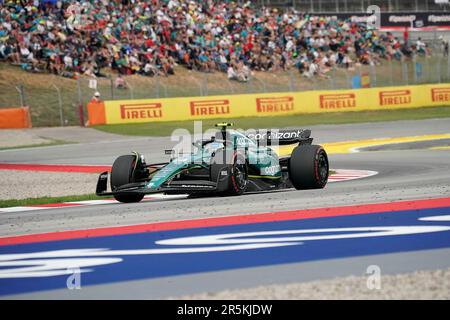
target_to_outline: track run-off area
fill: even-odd
[[[120,204],[112,201],[45,207],[0,209],[0,298],[167,298],[207,292],[328,279],[353,275],[364,275],[370,265],[378,266],[383,274],[399,274],[421,270],[434,270],[450,268],[450,153],[448,149],[450,137],[450,119],[366,124],[315,126],[311,128],[315,143],[324,145],[329,153],[331,167],[336,169],[335,180],[322,190],[299,191],[293,190],[228,197],[188,198],[182,197],[152,196],[138,204]],[[55,166],[110,166],[116,156],[135,150],[142,152],[151,163],[164,160],[163,150],[171,147],[170,138],[137,138],[113,137],[109,140],[58,146],[0,151],[0,175],[2,170],[24,170],[30,165],[48,169]],[[74,279],[80,281],[81,290],[67,290],[67,284]],[[355,174],[363,172],[367,175],[355,178]]]

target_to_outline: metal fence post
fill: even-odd
[[[317,85],[316,78],[314,77],[312,77],[311,80],[313,87],[314,92],[316,89],[317,91]]]
[[[441,77],[441,56],[438,56],[437,59],[436,65],[436,69],[437,83],[441,83],[442,82]]]
[[[79,103],[78,108],[80,124],[80,126],[84,127],[85,126],[84,121],[84,115],[83,104],[83,100],[81,86],[81,79],[79,75],[77,78],[77,83],[78,101]]]
[[[111,95],[111,99],[114,100],[114,82],[112,76],[110,78],[110,85]]]
[[[204,73],[203,82],[204,87],[203,91],[205,95],[206,96],[210,95],[208,93],[208,73]]]
[[[130,99],[134,100],[134,89],[128,82],[127,85],[130,91]]]
[[[359,65],[357,68],[358,72],[357,70],[359,76],[362,82],[363,76],[362,65]],[[353,88],[353,83],[352,86]]]
[[[196,84],[197,82],[198,87],[199,85],[199,90],[200,96],[201,96],[205,95],[203,93],[203,88],[202,83],[195,78],[196,77],[190,76],[190,79],[191,77]]]
[[[261,84],[263,92],[265,93],[267,92],[266,87],[265,81],[264,83],[262,80],[261,80],[253,76],[252,79],[256,80],[257,82]]]
[[[418,83],[417,68],[417,59],[416,54],[413,54],[413,72],[414,84],[417,84]]]
[[[370,65],[369,68],[371,76],[371,86],[373,87],[377,87],[377,80],[376,67],[374,65]]]
[[[434,28],[433,33],[433,48],[436,52],[437,50],[437,28]]]
[[[352,80],[352,78],[351,78],[349,73],[348,70],[345,70],[344,72],[345,74],[347,86],[346,85],[345,89],[350,88],[348,89],[352,89],[353,85]]]
[[[227,83],[228,86],[231,94],[234,94],[235,92],[235,91],[232,85],[231,86],[231,82],[226,76],[224,82]]]
[[[160,77],[158,72],[156,75],[156,96],[159,100],[160,96]]]
[[[337,86],[336,83],[336,69],[335,65],[332,69],[332,74],[330,79],[331,81],[332,89],[335,90]]]
[[[289,92],[293,92],[294,91],[293,80],[292,82],[292,77],[293,76],[289,75],[288,88],[288,90]]]
[[[163,84],[160,84],[164,90],[164,97],[167,98],[168,96],[167,86]]]
[[[289,90],[290,92],[294,92],[295,91],[294,84],[294,80],[295,82],[292,70],[290,68],[289,73]]]
[[[250,77],[246,83],[247,87],[247,89],[248,93],[252,93],[253,89],[253,85],[254,87],[252,77]]]
[[[402,68],[403,82],[407,85],[409,85],[409,79],[408,70],[408,66],[405,62],[405,61],[402,60]]]
[[[390,85],[393,86],[394,86],[394,73],[393,66],[392,57],[389,61],[390,77]]]
[[[60,120],[60,124],[62,128],[64,125],[64,121],[63,108],[62,99],[61,95],[60,88],[53,84],[53,86],[55,89],[57,93],[58,97],[59,108]]]
[[[447,76],[446,81],[449,81],[450,75],[450,54],[448,54],[447,59]]]

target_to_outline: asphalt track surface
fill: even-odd
[[[227,197],[214,197],[203,199],[161,200],[135,204],[116,204],[78,208],[69,208],[9,213],[3,213],[0,218],[0,233],[2,237],[28,234],[163,222],[227,216],[237,216],[249,214],[378,203],[407,200],[430,199],[450,196],[450,150],[441,150],[419,149],[417,145],[411,145],[412,149],[376,151],[347,154],[330,155],[331,168],[371,170],[378,171],[378,175],[366,179],[330,184],[323,190],[311,191],[288,191],[245,195],[239,198]],[[325,261],[317,260],[242,266],[223,270],[209,269],[204,272],[179,273],[168,276],[97,284],[78,290],[56,289],[10,296],[20,298],[164,298],[211,291],[252,287],[268,284],[297,282],[363,274],[367,266],[374,263],[381,266],[385,273],[402,273],[420,270],[432,270],[450,267],[450,241],[448,237],[441,239],[446,245],[435,247],[416,247],[393,252],[380,250],[366,253],[359,256],[331,257]],[[111,164],[115,157],[133,150],[142,151],[149,162],[165,160],[163,150],[174,145],[168,138],[119,138],[111,135],[103,141],[60,146],[0,151],[0,162],[19,163],[88,164]],[[384,123],[316,126],[312,127],[316,143],[323,143],[350,140],[450,133],[450,119],[403,121]]]

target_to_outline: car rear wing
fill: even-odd
[[[311,135],[311,130],[306,129],[257,129],[259,130],[250,131],[250,130],[246,132],[246,136],[251,139],[256,141],[259,145],[287,145],[299,143],[302,144],[311,144],[314,139],[310,137]]]

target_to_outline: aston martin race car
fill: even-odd
[[[147,164],[143,155],[136,152],[118,157],[114,162],[110,174],[104,171],[99,177],[95,194],[101,196],[112,196],[117,200],[124,203],[140,202],[146,194],[158,193],[171,194],[187,194],[193,196],[219,195],[234,196],[249,192],[260,192],[273,190],[294,188],[298,190],[325,188],[329,174],[329,163],[327,154],[323,147],[312,144],[311,131],[300,129],[279,129],[245,131],[233,130],[230,123],[220,123],[214,135],[194,142],[191,150],[187,153],[177,153],[170,149],[164,152],[171,157],[168,163]],[[275,149],[293,144],[293,151],[288,156],[279,156]],[[109,176],[111,191],[107,191]]]

